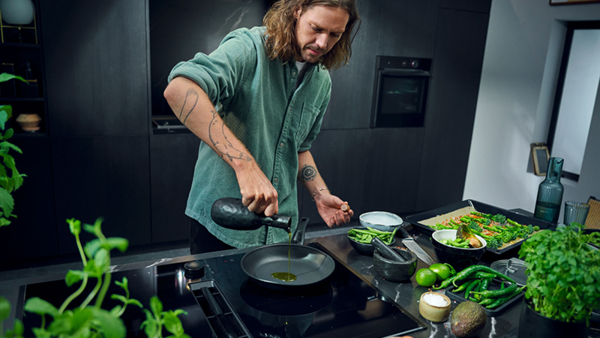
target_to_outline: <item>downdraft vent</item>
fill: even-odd
[[[227,300],[219,288],[215,281],[209,280],[190,284],[189,286],[194,295],[197,302],[199,304],[206,316],[213,332],[213,337],[222,338],[250,338],[251,336],[249,332],[237,314],[232,308]]]

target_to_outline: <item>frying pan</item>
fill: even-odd
[[[243,256],[240,263],[243,271],[249,276],[251,280],[267,288],[284,291],[298,290],[314,286],[329,277],[336,267],[332,258],[320,250],[310,246],[303,245],[306,226],[309,220],[308,218],[301,218],[291,240],[292,244],[280,243],[261,246],[249,252]],[[256,214],[248,212],[248,209],[241,204],[241,200],[235,199],[220,199],[215,202],[211,211],[211,216],[216,223],[225,227],[241,230],[256,229],[258,224],[246,221],[252,218],[256,218]],[[297,276],[295,281],[283,281],[270,276],[276,272],[289,272]],[[267,221],[261,224],[270,226]]]
[[[303,243],[304,239],[304,232],[309,219],[307,218],[302,218],[294,235],[292,240],[292,244],[284,243],[271,244],[259,247],[249,252],[243,256],[240,263],[243,270],[252,280],[260,285],[271,289],[283,291],[297,290],[312,287],[328,278],[334,270],[335,264],[332,258],[320,250],[312,247],[294,243]],[[297,279],[290,282],[283,281],[270,276],[275,272],[288,272],[288,268],[291,273],[296,275]]]

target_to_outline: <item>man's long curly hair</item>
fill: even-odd
[[[279,58],[285,62],[289,61],[300,54],[296,36],[296,21],[294,13],[300,6],[303,14],[312,7],[317,5],[321,5],[344,8],[349,14],[349,19],[345,30],[340,39],[329,52],[319,58],[319,62],[325,69],[336,69],[348,63],[352,53],[351,44],[356,32],[352,35],[354,25],[358,22],[360,28],[360,19],[357,8],[356,0],[278,0],[268,11],[263,20],[263,25],[266,26],[266,47],[270,59],[274,59]]]

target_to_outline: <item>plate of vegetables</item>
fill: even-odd
[[[472,200],[464,201],[418,214],[406,217],[405,220],[422,232],[431,234],[438,230],[457,230],[462,226],[468,227],[474,234],[486,240],[487,244],[486,250],[496,254],[500,254],[520,246],[524,240],[536,232],[545,229],[555,229],[557,225],[519,213],[503,209]]]

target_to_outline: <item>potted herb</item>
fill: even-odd
[[[15,165],[14,159],[9,153],[10,149],[22,154],[21,149],[7,141],[15,134],[12,128],[6,129],[6,124],[12,116],[12,107],[8,105],[0,105],[0,157],[3,157],[0,161],[0,227],[10,225],[9,217],[17,217],[12,214],[14,207],[14,200],[11,194],[21,186],[26,175],[19,173]],[[17,79],[26,82],[22,77],[6,73],[0,74],[0,83],[14,79]]]
[[[519,337],[587,337],[586,333],[592,311],[600,307],[600,251],[594,249],[587,243],[600,244],[600,233],[584,234],[581,224],[573,223],[568,226],[559,228],[555,231],[545,230],[534,235],[524,242],[519,252],[519,257],[524,260],[527,266],[527,289],[519,326]]]
[[[107,295],[107,291],[111,281],[110,264],[111,266],[110,251],[114,249],[124,252],[128,246],[128,241],[123,238],[106,238],[101,230],[101,219],[97,220],[94,225],[82,225],[80,221],[73,219],[66,220],[76,241],[83,264],[83,269],[79,271],[70,270],[66,275],[65,282],[70,287],[79,284],[76,290],[60,305],[54,305],[37,297],[28,299],[24,306],[24,311],[42,316],[42,322],[41,327],[31,328],[32,333],[38,338],[65,337],[122,338],[126,337],[126,328],[120,317],[125,311],[128,306],[144,307],[139,301],[129,297],[128,281],[125,277],[120,281],[114,281],[123,291],[124,295],[118,294]],[[162,302],[154,295],[150,300],[150,310],[143,309],[147,319],[141,324],[148,338],[163,338],[163,329],[170,333],[169,338],[190,338],[184,331],[182,324],[178,316],[187,313],[182,310],[174,310],[163,311]],[[10,315],[10,304],[4,297],[0,296],[0,338],[23,338],[25,330],[21,321],[15,320],[13,328],[4,332],[2,324]],[[97,237],[83,246],[79,238],[82,228]],[[108,297],[123,303],[109,310],[102,308],[103,300]],[[81,303],[76,304],[76,300],[82,300],[87,283],[96,285]]]

